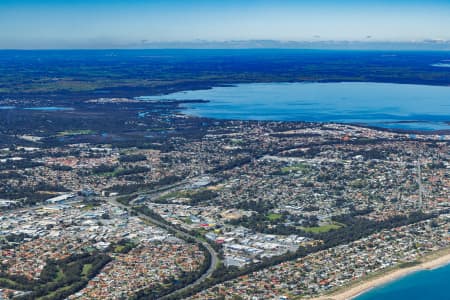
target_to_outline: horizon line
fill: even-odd
[[[393,51],[450,51],[450,40],[431,39],[415,41],[413,40],[408,41],[358,40],[330,40],[312,41],[300,40],[296,41],[290,40],[256,39],[250,39],[246,40],[222,40],[224,41],[210,40],[172,41],[151,41],[143,40],[138,42],[124,43],[96,44],[82,43],[74,43],[71,45],[55,42],[53,45],[15,46],[0,45],[0,51],[17,50],[15,51],[62,50],[178,50],[186,49],[189,50],[236,50],[257,49],[300,50],[330,50]]]

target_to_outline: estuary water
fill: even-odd
[[[301,121],[353,123],[385,128],[412,130],[450,130],[450,87],[440,86],[362,82],[342,82],[340,83],[263,83],[241,84],[233,86],[217,87],[207,90],[198,90],[179,92],[161,96],[137,97],[141,100],[209,100],[209,103],[194,103],[185,105],[183,112],[192,115],[222,119],[257,120]]]
[[[419,300],[435,299],[438,300],[450,300],[450,293],[448,289],[450,281],[450,265],[448,265],[437,269],[421,271],[414,273],[385,285],[373,289],[353,299],[356,300]]]
[[[73,108],[69,107],[57,107],[53,106],[39,107],[34,107],[18,108],[14,106],[0,106],[0,110],[12,110],[19,109],[37,111],[56,111],[54,112],[61,111],[67,111],[74,110]]]

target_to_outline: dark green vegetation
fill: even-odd
[[[146,156],[141,154],[137,154],[135,155],[124,155],[120,156],[119,161],[122,162],[138,162],[147,160]]]
[[[65,192],[69,191],[65,187],[58,185],[52,185],[42,182],[38,182],[38,184],[31,187],[26,185],[19,187],[14,187],[0,186],[0,198],[13,199],[22,199],[24,205],[34,205],[38,203],[48,199],[52,197],[53,193]],[[14,174],[13,176],[7,178],[14,178]],[[3,175],[6,177],[7,175]]]
[[[143,173],[150,171],[151,170],[147,167],[141,166],[137,166],[125,168],[117,168],[116,166],[108,165],[100,165],[100,166],[93,168],[92,173],[97,175],[106,176],[110,176],[119,177],[123,176],[136,174]]]
[[[75,143],[112,144],[116,146],[125,148],[134,146],[145,149],[156,148],[163,150],[165,146],[161,145],[168,137],[181,134],[193,138],[200,136],[206,128],[200,124],[206,121],[202,119],[191,119],[177,118],[171,114],[177,110],[179,103],[170,102],[164,103],[141,103],[101,104],[77,105],[75,111],[40,111],[16,109],[0,109],[0,147],[8,147],[13,145],[30,146],[38,144],[45,147],[49,147]],[[60,132],[65,129],[74,131],[87,130],[93,130],[90,134],[81,133],[61,136]],[[22,135],[33,135],[43,138],[39,141],[33,142],[19,138]],[[152,111],[144,117],[137,115],[143,111]],[[28,162],[10,162],[15,165],[24,164]],[[133,157],[127,159],[138,159]]]
[[[123,239],[115,244],[110,246],[112,251],[115,253],[123,253],[121,254],[127,253],[137,246],[137,244],[132,241],[127,239]]]
[[[17,244],[23,243],[25,239],[30,238],[31,238],[28,234],[22,233],[18,234],[11,234],[6,236],[1,239],[0,240],[0,248],[3,249],[8,249],[12,248]]]
[[[407,262],[401,263],[397,266],[400,268],[408,268],[416,266],[421,264],[421,262],[416,260],[416,261]]]
[[[168,199],[176,197],[181,198],[186,198],[190,199],[189,204],[192,205],[197,205],[203,202],[209,201],[212,200],[218,196],[218,193],[214,191],[205,189],[199,189],[201,190],[193,191],[184,191],[169,193],[159,198],[156,202],[161,203],[167,203]]]
[[[304,236],[311,232],[316,233],[315,231],[324,232],[336,228],[340,228],[340,226],[332,225],[325,227],[319,227],[317,217],[304,215],[303,216],[290,214],[286,211],[279,213],[272,213],[271,209],[275,208],[275,204],[267,202],[250,200],[241,202],[234,206],[237,208],[255,211],[251,216],[243,216],[242,218],[230,221],[230,224],[235,225],[240,225],[258,232],[273,234],[287,235],[292,234],[298,234]],[[293,224],[298,224],[301,223],[303,227],[296,226]],[[309,228],[321,228],[315,230]]]
[[[45,267],[42,272],[39,280],[29,280],[26,278],[18,276],[10,276],[0,272],[0,287],[8,288],[30,292],[25,295],[15,298],[20,300],[37,299],[63,299],[83,288],[91,278],[95,277],[98,273],[111,259],[109,256],[101,253],[86,254],[74,255],[59,261],[48,260]]]
[[[110,96],[136,96],[171,92],[178,90],[205,88],[221,84],[252,82],[295,81],[369,81],[449,85],[448,69],[430,67],[429,65],[448,58],[446,52],[421,52],[343,51],[287,50],[127,50],[102,50],[100,51],[0,51],[0,95],[5,97],[20,96],[24,98],[43,98],[48,95],[62,103],[72,103],[81,99],[92,98],[96,93],[99,97]]]

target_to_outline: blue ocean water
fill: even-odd
[[[136,99],[147,100],[173,99],[182,100],[209,100],[209,103],[194,103],[186,106],[183,112],[194,115],[220,119],[303,121],[354,123],[386,128],[394,128],[414,130],[450,130],[450,87],[402,84],[378,83],[367,82],[357,83],[343,82],[341,83],[263,83],[241,84],[229,87],[217,87],[207,90],[198,90],[181,92],[160,96],[140,97]]]
[[[449,289],[450,281],[450,265],[432,270],[420,271],[409,275],[391,283],[373,289],[355,298],[355,300],[435,300],[450,300],[450,293]]]

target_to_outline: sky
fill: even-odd
[[[447,43],[450,39],[450,0],[332,0],[153,0],[0,0],[0,49],[121,48],[141,48],[174,44],[181,46],[214,42],[218,45],[227,41],[270,40],[285,42],[290,41],[317,43],[325,41],[354,41],[366,43],[379,42],[400,43]]]

